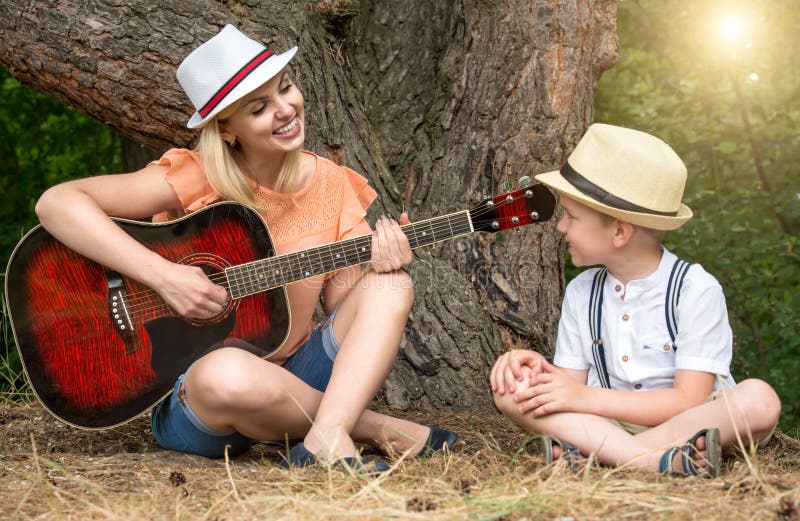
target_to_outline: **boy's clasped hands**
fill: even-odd
[[[529,413],[533,416],[539,417],[556,412],[581,412],[586,410],[585,403],[589,398],[590,388],[568,374],[568,371],[553,365],[542,355],[534,351],[526,350],[512,350],[500,356],[491,371],[490,380],[492,392],[502,395],[511,393],[515,402],[519,404],[519,413]]]

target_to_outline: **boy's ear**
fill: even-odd
[[[617,219],[614,224],[615,228],[613,238],[614,245],[619,248],[628,244],[636,231],[636,226],[628,222]]]

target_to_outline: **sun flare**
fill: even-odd
[[[722,39],[728,42],[736,42],[741,41],[744,35],[744,22],[742,18],[735,14],[726,14],[721,17],[719,21],[718,33]]]

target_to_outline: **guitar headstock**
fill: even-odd
[[[504,193],[484,200],[470,208],[469,212],[475,231],[496,232],[547,220],[552,217],[555,207],[555,198],[548,188],[540,184],[535,184]],[[520,181],[524,186],[530,179],[522,178]]]

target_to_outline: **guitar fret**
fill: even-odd
[[[348,257],[347,253],[344,248],[343,244],[339,244],[338,250],[335,254],[334,266],[338,269],[343,268],[349,266]]]
[[[234,298],[256,293],[322,274],[336,271],[353,265],[365,263],[371,259],[372,235],[365,235],[337,242],[254,262],[234,268],[229,268],[232,291]],[[457,213],[403,226],[412,249],[471,232],[472,228],[468,212]]]
[[[331,250],[330,245],[327,245],[316,249],[315,250],[317,254],[317,258],[319,263],[316,267],[315,271],[316,271],[315,275],[326,273],[326,263],[323,259],[321,252],[325,249],[327,249],[329,258],[331,255]]]
[[[424,244],[427,245],[436,242],[436,234],[433,226],[434,222],[432,219],[423,224],[423,227],[427,226],[427,229],[424,229],[422,232],[423,237],[426,239]]]
[[[244,280],[245,287],[248,291],[252,291],[251,292],[255,290],[255,286],[253,277],[253,273],[252,271],[248,271],[245,275]]]
[[[285,271],[281,265],[282,262],[280,257],[273,263],[274,264],[270,267],[271,271],[272,280],[276,282],[274,282],[273,287],[278,285],[282,286],[288,283]],[[280,280],[280,283],[277,281]]]
[[[306,266],[304,265],[305,259],[305,252],[297,252],[293,254],[294,260],[290,267],[291,279],[292,281],[297,280],[303,278],[306,271]]]
[[[364,236],[366,237],[356,239],[356,248],[357,253],[358,263],[363,263],[369,261],[371,258],[371,242],[372,244],[371,236]]]

